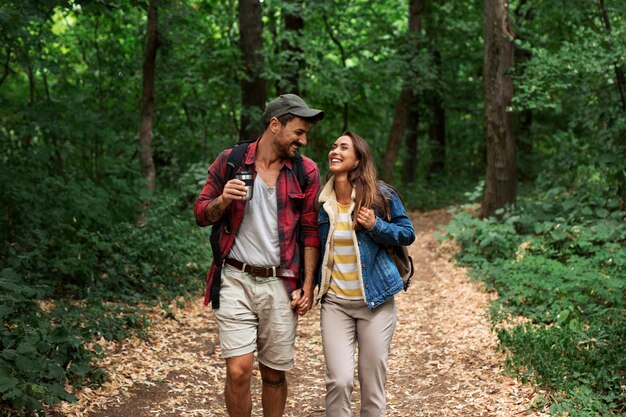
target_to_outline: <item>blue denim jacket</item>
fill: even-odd
[[[388,202],[390,211],[390,221],[381,218],[382,214],[377,212],[376,224],[369,230],[362,229],[354,232],[353,237],[357,243],[357,261],[362,290],[368,307],[373,309],[385,302],[403,289],[403,282],[393,262],[387,253],[386,246],[393,245],[410,245],[415,239],[413,226],[399,197],[393,189],[384,185],[379,185]],[[318,304],[329,287],[332,268],[332,255],[329,250],[331,243],[328,236],[333,234],[336,224],[337,203],[333,188],[334,178],[331,178],[324,187],[319,197],[321,205],[318,215],[318,230],[321,241],[321,263],[316,275],[316,284],[319,288],[316,298]],[[354,210],[354,193],[350,210]]]

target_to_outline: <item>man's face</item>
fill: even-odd
[[[278,127],[274,139],[274,146],[280,156],[284,158],[293,158],[298,150],[299,146],[307,146],[307,136],[310,130],[309,124],[306,120],[296,117],[283,126],[277,120]]]

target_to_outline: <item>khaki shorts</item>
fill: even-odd
[[[256,351],[259,362],[275,370],[287,371],[293,368],[294,350],[297,322],[297,314],[291,309],[289,296],[281,277],[259,277],[241,271],[229,265],[224,265],[221,276],[220,308],[214,310],[219,329],[220,345],[223,358],[241,356]]]

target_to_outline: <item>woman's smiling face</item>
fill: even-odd
[[[339,137],[332,146],[328,156],[329,160],[329,169],[336,175],[342,173],[347,173],[358,165],[357,155],[352,140],[349,136],[344,135]]]

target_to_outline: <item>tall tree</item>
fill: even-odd
[[[305,63],[303,50],[300,46],[300,41],[304,27],[304,21],[301,14],[302,10],[302,0],[286,0],[284,6],[284,13],[283,17],[285,32],[281,44],[282,51],[285,56],[285,65],[284,72],[285,76],[277,81],[277,90],[278,94],[291,93],[300,94],[299,87],[299,76],[303,68]]]
[[[429,138],[432,148],[432,158],[431,173],[443,173],[445,168],[446,150],[446,110],[443,104],[443,99],[440,91],[438,89],[432,91],[429,103],[432,113],[432,119],[429,124]],[[436,49],[432,53],[434,66],[437,74],[441,75],[442,68],[441,55],[440,50]]]
[[[159,45],[158,39],[157,20],[157,0],[150,0],[148,7],[147,36],[146,47],[143,66],[143,78],[141,120],[139,135],[139,141],[140,151],[139,156],[143,174],[146,182],[145,187],[151,194],[154,190],[156,174],[151,144],[153,136],[154,83],[155,79],[156,61],[157,49]],[[137,222],[142,223],[144,217],[145,211],[149,204],[149,199],[143,199],[143,209],[137,218]]]
[[[333,43],[338,48],[343,69],[347,69],[347,62],[348,56],[345,48],[342,43],[339,39],[329,21],[327,13],[323,13],[323,19],[327,34]],[[342,131],[347,131],[349,124],[349,114],[350,110],[349,105],[349,100],[345,99],[343,103],[343,124]]]
[[[526,173],[533,172],[528,168],[534,164],[531,127],[533,123],[533,110],[529,108],[521,108],[515,116],[516,143],[518,158],[518,177],[523,180]],[[520,44],[527,41],[527,35],[523,32],[524,27],[532,23],[535,13],[534,5],[529,4],[527,0],[520,0],[514,10],[512,10],[512,15],[516,23],[516,40],[522,41],[515,45],[515,77],[518,79],[523,79],[525,67],[532,59],[532,54],[529,48],[521,47]]]
[[[617,88],[620,95],[621,102],[623,110],[626,110],[626,95],[625,91],[626,87],[626,79],[623,68],[620,64],[614,62],[613,66],[615,71]],[[611,21],[608,14],[604,0],[598,0],[598,5],[600,13],[605,30],[608,35],[611,35],[612,28],[611,27]],[[611,46],[609,43],[609,49]]]
[[[481,208],[481,217],[493,216],[497,210],[508,204],[513,204],[516,199],[516,161],[514,127],[514,119],[511,110],[511,103],[513,95],[513,81],[511,75],[514,63],[514,48],[512,40],[513,34],[510,29],[509,23],[508,0],[484,0],[483,5],[484,71],[483,75],[485,102],[484,124],[487,148],[487,170],[484,193]]]
[[[413,91],[412,83],[413,81],[409,75],[405,81],[400,97],[396,106],[396,112],[389,136],[385,153],[383,159],[381,174],[382,178],[391,181],[402,140],[406,133],[407,128],[410,124],[412,131],[416,132],[419,119],[417,98]],[[415,41],[416,55],[418,46],[417,39],[421,30],[421,14],[424,8],[425,0],[410,0],[408,17],[409,27],[409,38]],[[411,135],[412,143],[408,147],[417,150],[417,135]]]
[[[417,178],[418,156],[418,146],[419,124],[420,119],[419,100],[415,94],[412,94],[411,101],[409,107],[408,122],[406,127],[405,142],[405,151],[402,169],[402,184],[411,184],[415,182]]]
[[[262,50],[263,45],[262,32],[262,15],[261,2],[257,0],[239,0],[239,15],[240,45],[243,56],[244,73],[240,82],[242,94],[242,106],[240,126],[240,138],[245,139],[255,138],[261,133],[260,115],[265,105],[267,95],[265,82],[262,76],[264,69]]]

